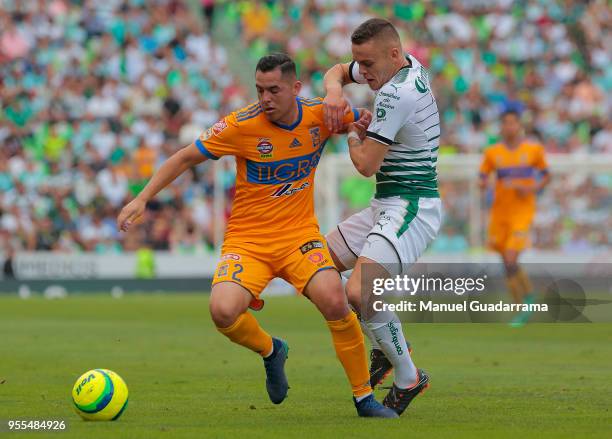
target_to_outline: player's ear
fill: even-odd
[[[301,90],[302,86],[302,85],[301,81],[298,80],[294,83],[293,88],[293,92],[294,96],[298,96]]]
[[[390,50],[391,57],[394,59],[397,59],[403,56],[403,55],[400,49],[396,46],[392,46]]]

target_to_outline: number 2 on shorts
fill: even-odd
[[[234,266],[238,269],[232,273],[232,279],[238,282],[241,282],[241,279],[237,277],[237,275],[243,272],[243,266],[240,264],[235,264]]]

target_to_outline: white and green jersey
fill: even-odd
[[[377,187],[375,198],[385,198],[393,196],[410,197],[438,197],[436,165],[440,134],[440,121],[437,105],[431,90],[427,71],[414,57],[407,55],[409,65],[404,67],[388,82],[379,89],[376,94],[373,119],[367,130],[367,136],[390,147],[379,170],[376,175]],[[368,83],[359,72],[359,65],[354,61],[350,64],[349,71],[351,79],[358,83]]]

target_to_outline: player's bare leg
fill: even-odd
[[[518,252],[511,250],[505,250],[500,253],[503,261],[506,274],[507,282],[510,293],[515,303],[522,303],[523,295],[522,286],[518,276],[519,269],[518,260]]]
[[[527,275],[518,262],[520,252],[513,250],[506,250],[502,253],[502,257],[506,273],[508,287],[515,303],[524,303],[529,304],[534,303],[535,299],[533,292],[532,285]],[[517,314],[511,322],[511,326],[516,327],[520,327],[527,323],[531,313],[523,311]]]
[[[271,337],[268,333],[263,330],[253,315],[247,311],[250,302],[253,297],[247,289],[233,282],[221,282],[214,285],[212,289],[209,307],[212,318],[218,330],[232,341],[245,347],[257,353],[263,357],[266,371],[266,387],[271,401],[277,405],[285,399],[289,388],[284,369],[284,364],[287,358],[288,346],[283,340]]]
[[[318,309],[326,320],[331,333],[334,346],[337,356],[343,367],[351,385],[356,408],[359,416],[392,418],[398,416],[395,412],[385,407],[375,400],[369,382],[369,376],[364,339],[355,313],[350,310],[340,279],[339,273],[332,269],[327,269],[316,273],[310,280],[304,290],[304,295],[309,298]]]
[[[395,370],[395,378],[393,386],[385,399],[384,404],[393,409],[399,414],[403,413],[413,399],[428,386],[429,378],[422,370],[417,370],[410,356],[409,349],[404,337],[401,324],[395,313],[379,312],[374,312],[370,302],[375,298],[370,291],[362,291],[362,285],[372,285],[375,278],[385,278],[390,275],[384,267],[372,260],[364,257],[359,257],[347,284],[346,289],[349,301],[355,309],[359,309],[370,330],[374,335],[386,357],[392,364]],[[367,270],[363,270],[364,264],[368,264]]]
[[[215,284],[212,288],[209,304],[209,308],[213,321],[218,328],[225,328],[235,323],[239,316],[246,312],[252,296],[248,290],[237,283],[229,282],[222,282]]]

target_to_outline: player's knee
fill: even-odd
[[[519,268],[517,263],[516,260],[510,259],[510,258],[504,260],[504,265],[506,273],[507,276],[511,276],[515,275],[518,271]]]
[[[216,326],[220,328],[226,328],[232,325],[238,318],[242,311],[238,309],[230,303],[219,300],[215,300],[215,297],[213,296],[210,301],[209,308],[212,319]]]
[[[348,305],[347,299],[344,293],[341,288],[331,294],[329,294],[326,298],[324,303],[320,307],[322,313],[327,320],[338,320],[343,318],[350,312]]]

